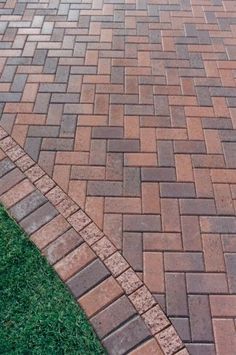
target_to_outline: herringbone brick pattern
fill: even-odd
[[[234,354],[235,345],[236,291],[236,101],[236,1],[216,0],[89,0],[45,0],[41,2],[8,0],[0,2],[0,106],[2,113],[0,124],[73,200],[78,203],[121,252],[164,309],[192,354]]]
[[[171,355],[189,355],[187,350],[170,321],[166,316],[154,297],[119,251],[89,217],[24,151],[1,127],[0,130],[0,200],[8,210],[10,214],[21,226],[27,233],[29,238],[39,249],[70,290],[77,301],[81,305],[106,349],[110,355],[134,355],[142,354]]]

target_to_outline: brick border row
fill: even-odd
[[[29,236],[32,242],[36,245],[71,291],[84,310],[88,318],[109,354],[122,354],[143,355],[148,353],[169,355],[173,354],[186,355],[188,352],[173,326],[160,307],[146,286],[118,250],[81,208],[70,198],[57,185],[25,152],[8,134],[4,129],[0,128],[0,174],[0,199],[7,209]]]

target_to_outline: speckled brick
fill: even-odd
[[[116,278],[118,276],[129,267],[129,265],[119,252],[116,252],[104,261],[104,262],[107,267]]]
[[[69,223],[73,226],[76,231],[79,232],[87,225],[89,224],[90,220],[86,214],[81,210],[79,210],[79,211],[75,213],[71,216],[68,219]]]
[[[138,311],[138,312],[142,313],[148,310],[149,309],[156,303],[154,299],[148,289],[144,286],[143,286],[129,296],[129,298],[135,307]]]
[[[135,272],[130,268],[129,269],[123,272],[117,279],[117,280],[128,295],[135,291],[136,290],[141,286],[142,286],[142,282]]]
[[[142,317],[150,329],[153,335],[159,332],[166,327],[169,323],[169,321],[161,309],[157,304],[156,306],[155,306],[143,314]]]
[[[103,233],[102,232],[94,223],[90,223],[89,225],[80,231],[80,234],[85,241],[90,245],[91,245],[99,240],[103,237]]]
[[[58,211],[66,218],[68,218],[71,214],[75,212],[79,209],[77,205],[68,197],[66,198],[60,202],[57,206]]]
[[[116,251],[116,249],[113,244],[109,241],[107,237],[104,237],[92,245],[92,248],[95,252],[100,258],[102,260],[106,259],[108,257]]]
[[[23,149],[21,148],[17,145],[18,146],[15,146],[7,151],[7,154],[10,159],[15,162],[15,161],[21,157],[25,154]]]
[[[35,164],[34,162],[29,156],[25,155],[23,156],[19,159],[16,161],[16,165],[24,172],[25,171],[31,167]]]
[[[166,355],[170,355],[174,354],[180,349],[183,347],[183,343],[182,342],[178,336],[173,326],[169,326],[169,327],[163,330],[159,333],[156,336],[157,340],[161,346],[163,350]]]
[[[36,165],[34,166],[29,169],[25,171],[26,176],[33,182],[37,181],[40,178],[44,175],[44,171],[38,166]]]
[[[55,185],[54,181],[48,176],[46,175],[44,176],[35,183],[35,186],[44,194],[45,194],[55,186]]]
[[[49,200],[50,201],[55,205],[56,205],[62,201],[62,200],[66,198],[66,194],[57,186],[56,185],[53,189],[48,192],[46,196]]]

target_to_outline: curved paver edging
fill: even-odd
[[[236,111],[235,104],[236,93],[234,72],[236,68],[235,33],[236,2],[227,0],[102,0],[46,0],[42,2],[33,0],[8,0],[0,2],[0,113],[0,124],[25,151],[87,214],[126,258],[171,320],[190,353],[217,355],[234,354],[236,346],[235,326],[236,308],[236,169],[235,148]],[[42,211],[48,208],[37,196]],[[74,244],[74,237],[69,234],[70,241]]]
[[[1,165],[1,187],[0,192],[1,200],[10,213],[28,234],[31,239],[54,267],[59,276],[66,284],[85,311],[95,330],[110,354],[123,354],[129,351],[134,355],[150,353],[171,355],[176,353],[183,355],[188,353],[172,324],[147,288],[136,273],[117,249],[81,208],[64,193],[46,173],[42,170],[6,132],[1,127],[0,131]]]

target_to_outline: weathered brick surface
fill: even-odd
[[[67,255],[61,260],[57,262],[54,266],[55,269],[60,276],[63,280],[66,280],[71,277],[77,272],[84,267],[89,263],[95,258],[95,255],[91,249],[84,242],[82,245],[75,249]]]
[[[95,260],[86,267],[79,272],[68,281],[67,284],[76,298],[80,297],[81,296],[98,284],[102,281],[109,276],[109,272],[99,260]]]
[[[64,233],[54,241],[47,246],[43,251],[43,253],[47,258],[48,261],[52,264],[53,264],[63,257],[76,247],[82,243],[82,238],[72,229],[70,229]]]
[[[24,150],[16,149],[15,142],[2,131],[0,147],[9,155],[1,159],[0,170],[1,181],[0,188],[1,199],[30,234],[33,241],[46,253],[51,263],[57,263],[79,246],[74,234],[67,233],[71,224],[90,246],[94,248],[93,252],[119,275],[126,270],[125,262],[116,266],[111,254],[118,249],[155,295],[163,304],[192,353],[222,353],[221,343],[230,343],[232,336],[224,336],[224,327],[231,335],[234,315],[229,314],[223,303],[219,323],[215,322],[211,297],[235,295],[236,178],[235,137],[236,122],[235,41],[235,21],[236,9],[233,1],[182,1],[154,3],[148,0],[125,3],[105,0],[95,4],[90,0],[85,4],[54,2],[37,3],[29,1],[23,5],[17,0],[3,3],[0,18],[0,38],[3,44],[0,50],[0,124]],[[31,185],[26,183],[22,171],[51,201],[41,205]],[[180,350],[166,345],[170,336],[166,333],[158,338],[166,354]],[[204,324],[206,331],[201,334],[195,324]],[[54,183],[58,184],[65,193],[54,189]],[[201,312],[193,311],[199,301]],[[58,233],[54,224],[60,220]],[[207,300],[209,294],[211,313]],[[46,177],[44,171],[53,179]],[[33,161],[37,161],[42,170]],[[125,351],[133,349],[131,345]],[[17,168],[9,160],[15,162]],[[226,349],[230,353],[230,345]]]
[[[111,276],[87,293],[80,298],[79,301],[81,305],[84,309],[87,315],[90,317],[97,313],[98,312],[103,308],[111,303],[123,294],[123,290],[122,289],[114,278]]]
[[[111,332],[121,324],[131,317],[131,316],[135,314],[135,310],[134,308],[126,296],[122,296],[117,300],[93,317],[91,319],[92,324],[100,337],[104,337]]]
[[[37,191],[35,191],[14,205],[10,210],[11,215],[19,222],[19,221],[38,208],[47,201],[45,197],[40,193]]]
[[[142,321],[141,318],[136,317],[125,323],[122,328],[120,328],[105,338],[103,342],[108,350],[109,354],[122,354],[126,353],[133,348],[136,344],[141,342],[147,339],[150,335],[148,329]]]

